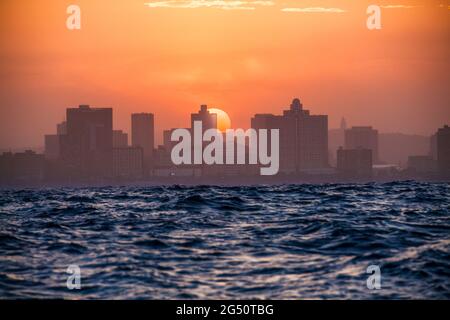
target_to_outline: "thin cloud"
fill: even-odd
[[[348,11],[340,8],[334,8],[314,7],[309,7],[307,8],[285,8],[281,9],[281,11],[286,12],[308,13],[344,13]]]
[[[145,3],[146,6],[152,8],[182,8],[186,9],[205,8],[213,8],[225,10],[255,10],[259,6],[273,6],[275,2],[267,0],[244,1],[234,0],[170,0],[165,1],[154,1]]]
[[[406,9],[415,8],[419,6],[407,5],[383,5],[379,7],[382,7],[380,8],[389,9]]]

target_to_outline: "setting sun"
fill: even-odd
[[[217,126],[220,131],[225,132],[226,130],[231,128],[231,121],[227,113],[222,110],[215,108],[209,108],[208,111],[217,115]]]

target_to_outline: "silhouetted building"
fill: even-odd
[[[45,135],[45,149],[44,153],[46,159],[55,160],[59,159],[60,157],[60,148],[61,136],[59,135]]]
[[[144,170],[143,159],[143,149],[140,147],[121,147],[113,149],[113,175],[115,178],[132,179],[139,179],[143,177]]]
[[[157,166],[164,167],[173,166],[173,164],[171,158],[171,152],[173,148],[178,142],[174,141],[171,141],[171,138],[172,132],[177,129],[172,128],[174,129],[164,130],[163,133],[163,145],[158,147],[157,151],[157,155],[155,155],[155,165]]]
[[[211,129],[217,129],[217,114],[209,113],[207,105],[201,105],[198,113],[191,114],[191,126],[190,130],[193,138],[194,136],[194,122],[201,121],[202,125],[202,130],[201,134],[203,135],[206,130]],[[196,152],[196,148],[201,148],[202,151],[209,143],[203,141],[201,146],[195,146],[195,139],[192,139],[192,147],[191,152],[193,164],[195,161],[194,155]],[[202,176],[208,171],[210,166],[202,164],[201,165],[197,164],[195,169],[202,168]]]
[[[430,144],[429,149],[429,155],[435,160],[437,160],[437,135],[436,133],[432,135],[431,134],[429,141]]]
[[[334,167],[336,167],[337,163],[336,155],[339,147],[343,147],[345,144],[345,131],[347,128],[347,123],[345,119],[346,118],[341,118],[340,128],[332,129],[331,128],[328,132],[328,138],[329,160],[329,164]]]
[[[449,177],[450,175],[450,126],[446,125],[439,129],[436,134],[437,156],[438,167],[440,174]]]
[[[430,150],[430,142],[429,137],[425,136],[399,133],[378,133],[378,146],[379,158],[386,164],[393,164],[407,169],[408,163],[408,157],[411,155],[428,155]]]
[[[66,112],[67,126],[67,133],[61,141],[61,155],[66,167],[67,174],[74,179],[89,179],[110,177],[112,173],[112,108],[91,108],[87,105],[81,105],[77,108],[68,108]]]
[[[154,164],[155,168],[157,168],[167,166],[171,166],[170,151],[165,149],[165,147],[161,145],[155,149],[154,156]]]
[[[171,136],[173,131],[177,129],[173,128],[172,129],[166,130],[163,131],[163,146],[165,149],[166,150],[171,151],[174,146],[178,143],[177,141],[173,141],[171,140]]]
[[[19,153],[3,153],[0,157],[0,184],[21,184],[34,183],[42,181],[44,177],[44,161],[45,163],[44,155],[35,153],[34,151],[29,150]]]
[[[379,163],[378,144],[378,131],[370,127],[358,126],[360,127],[353,127],[345,131],[345,149],[355,149],[359,148],[368,149],[372,150],[373,163]]]
[[[123,132],[122,130],[113,130],[113,148],[121,148],[128,147],[128,134]]]
[[[408,159],[408,171],[422,174],[433,173],[437,171],[437,161],[435,160],[430,156],[424,156],[420,155],[422,156],[410,156]]]
[[[51,160],[56,160],[60,159],[61,155],[61,145],[64,140],[67,133],[67,123],[68,122],[64,121],[56,125],[56,134],[45,135],[45,147],[44,154],[46,159]]]
[[[6,152],[0,155],[0,185],[6,185],[12,182],[14,174],[13,164],[14,162],[14,158],[13,153],[9,152]]]
[[[131,118],[132,124],[132,147],[140,147],[143,149],[143,153],[144,161],[146,165],[151,165],[153,156],[154,144],[154,115],[150,113],[140,113],[136,114],[132,114]]]
[[[14,164],[15,178],[21,181],[39,181],[43,179],[44,169],[44,156],[28,149],[27,151],[20,153],[14,154]]]
[[[370,178],[372,175],[372,151],[369,149],[358,148],[354,149],[343,149],[341,146],[337,151],[337,169],[339,174],[346,178]]]
[[[67,123],[68,122],[64,121],[56,125],[56,134],[45,135],[45,148],[44,153],[46,161],[44,171],[45,179],[49,181],[64,181],[65,177],[69,176],[73,176],[77,173],[74,172],[74,166],[63,160],[63,149],[67,150],[69,145],[67,135]]]
[[[57,125],[57,135],[66,135],[67,133],[67,123],[68,122],[64,121],[58,124]]]
[[[347,129],[347,123],[345,119],[346,118],[343,118],[341,119],[340,128],[343,132],[344,131]]]
[[[279,172],[287,174],[292,173],[307,172],[308,170],[325,168],[329,166],[328,159],[328,116],[324,115],[310,115],[309,111],[304,109],[299,99],[294,99],[289,110],[284,110],[283,115],[261,114],[256,114],[251,120],[251,127],[257,130],[262,129],[279,129],[280,138],[279,142],[280,162],[280,167]]]
[[[191,114],[191,129],[195,128],[194,127],[194,121],[200,121],[202,122],[202,126],[203,132],[207,130],[208,129],[216,129],[217,127],[217,115],[208,111],[207,105],[201,105],[201,107],[198,113],[195,113]]]

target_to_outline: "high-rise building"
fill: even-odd
[[[64,139],[67,133],[67,123],[68,122],[64,121],[56,125],[56,134],[45,135],[45,149],[44,154],[46,159],[51,160],[58,160],[61,155],[61,144]]]
[[[438,168],[441,175],[448,177],[450,177],[450,128],[447,124],[443,127],[438,129],[436,136],[437,156]]]
[[[59,159],[60,155],[60,144],[61,138],[60,140],[61,135],[56,135],[52,134],[54,135],[45,135],[45,148],[44,155],[45,153],[45,158],[51,160],[55,160]]]
[[[347,123],[345,119],[346,118],[342,118],[341,120],[340,129],[344,131],[347,129]]]
[[[299,99],[294,99],[289,110],[284,110],[283,115],[261,114],[256,114],[251,121],[251,127],[257,130],[262,129],[279,129],[279,137],[280,167],[279,172],[287,174],[287,173],[304,172],[313,169],[322,169],[328,167],[328,116],[324,115],[311,115],[309,111],[304,109]]]
[[[128,146],[128,134],[123,132],[122,130],[113,130],[113,148],[123,148]]]
[[[345,118],[343,117],[341,120],[340,127],[338,128],[330,129],[328,133],[328,137],[329,157],[329,163],[334,167],[336,167],[337,163],[336,154],[337,156],[337,151],[339,147],[344,146],[345,136],[345,131],[347,128],[347,123]]]
[[[163,131],[163,147],[168,153],[168,154],[170,158],[170,154],[173,148],[178,142],[174,141],[171,140],[171,137],[174,130],[177,130],[174,128],[171,129]],[[189,130],[188,128],[187,130]]]
[[[173,166],[173,164],[171,158],[171,154],[173,147],[178,143],[176,142],[171,140],[171,136],[173,131],[177,129],[170,129],[168,130],[164,130],[163,133],[163,145],[158,147],[155,151],[155,166],[160,167],[168,167]]]
[[[68,122],[64,121],[58,124],[57,125],[57,135],[66,135],[67,133],[67,123]]]
[[[372,150],[373,163],[375,164],[380,162],[378,152],[378,131],[369,126],[355,126],[345,131],[345,149],[356,149],[360,148]]]
[[[342,177],[347,178],[370,178],[372,175],[372,150],[368,149],[359,148],[353,149],[343,149],[341,146],[337,151],[337,168],[338,172]]]
[[[143,177],[144,170],[143,163],[143,149],[140,147],[119,147],[113,149],[113,175],[115,178],[132,179],[138,179]]]
[[[290,173],[297,172],[299,163],[298,156],[298,145],[299,145],[297,133],[297,123],[295,119],[296,118],[270,114],[256,114],[251,120],[251,127],[256,130],[263,129],[271,130],[272,129],[279,129],[279,173]],[[268,140],[268,150],[271,150],[272,141]]]
[[[144,163],[148,165],[152,163],[153,158],[154,144],[154,115],[151,113],[137,113],[131,115],[132,137],[132,147],[141,147],[143,150]]]
[[[14,156],[12,152],[5,152],[1,154],[0,155],[0,186],[2,185],[6,185],[12,182],[14,175],[14,171],[13,167],[14,161]]]
[[[45,162],[44,155],[35,153],[34,151],[28,150],[27,151],[13,154],[12,152],[0,154],[0,185],[12,183],[24,184],[32,182],[40,182],[44,177],[44,164]]]
[[[215,129],[217,128],[217,115],[208,111],[208,109],[207,105],[201,105],[201,107],[198,113],[195,113],[191,114],[191,129],[195,128],[194,127],[194,121],[201,121],[202,123],[202,127],[203,131],[205,131],[212,128]]]
[[[201,122],[202,126],[202,130],[201,134],[203,135],[206,130],[211,129],[217,129],[217,114],[209,113],[207,105],[201,105],[199,112],[191,114],[191,126],[190,131],[191,129],[192,138],[196,134],[194,130],[194,122]],[[195,144],[197,140],[193,138],[192,140],[192,146],[191,153],[194,164],[198,164],[202,162],[202,159],[196,159],[194,154],[203,154],[201,150],[205,150],[204,149],[208,143],[203,141],[199,144]],[[210,166],[201,165],[202,169],[202,175],[208,170]]]
[[[66,165],[67,174],[75,178],[87,178],[110,177],[112,169],[112,130],[112,108],[92,108],[88,105],[81,105],[77,108],[69,108],[66,110],[67,132],[61,142],[61,156]]]

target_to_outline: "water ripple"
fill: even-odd
[[[37,298],[94,299],[117,298],[177,299],[220,298],[252,299],[353,298],[359,299],[450,298],[450,185],[443,183],[419,183],[409,181],[388,183],[221,187],[217,186],[123,187],[26,190],[3,190],[0,195],[0,298]],[[66,290],[67,266],[75,263],[81,267],[83,289],[77,292]],[[382,274],[382,289],[374,292],[366,289],[366,267],[372,264],[380,265]]]

